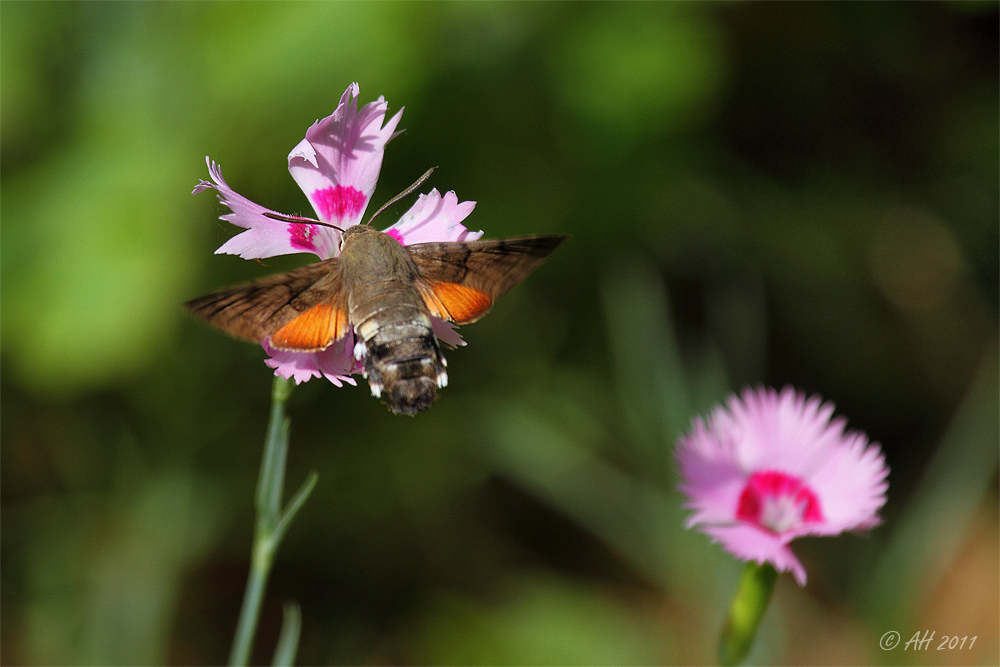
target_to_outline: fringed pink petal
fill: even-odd
[[[412,207],[394,224],[384,231],[404,245],[428,242],[459,241],[476,241],[483,235],[483,231],[471,232],[461,223],[475,208],[475,202],[471,201],[459,202],[454,192],[449,192],[442,196],[435,188],[428,193],[420,195]]]
[[[265,360],[266,365],[274,369],[276,375],[286,378],[294,378],[296,385],[313,378],[324,377],[338,387],[345,383],[356,385],[356,380],[350,375],[361,372],[361,365],[353,358],[354,337],[351,333],[325,349],[317,352],[299,352],[276,350],[270,346],[266,339],[261,345],[270,358]]]
[[[382,97],[358,110],[357,103],[360,87],[354,82],[344,93],[334,113],[313,124],[306,132],[306,136],[288,155],[289,171],[311,202],[320,220],[345,227],[360,223],[376,185],[382,163],[385,145],[393,136],[402,114],[402,109],[383,125],[388,106]]]
[[[196,194],[208,189],[215,189],[221,202],[232,211],[219,217],[220,219],[247,230],[231,238],[216,250],[216,254],[234,254],[246,259],[266,258],[278,255],[307,252],[315,254],[324,259],[332,257],[338,247],[339,233],[330,228],[276,219],[265,214],[281,217],[289,217],[255,203],[239,194],[229,187],[222,175],[218,164],[206,157],[211,181],[200,181],[191,194]]]

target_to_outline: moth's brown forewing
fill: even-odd
[[[338,300],[340,276],[337,259],[331,259],[307,265],[286,273],[272,275],[252,282],[226,287],[189,301],[183,305],[188,311],[215,326],[241,339],[259,343],[279,330],[286,324],[318,305],[325,303],[332,306]],[[325,342],[317,350],[329,344]]]
[[[543,262],[552,251],[564,240],[566,236],[546,236],[530,236],[507,239],[466,242],[416,244],[407,248],[417,268],[422,284],[431,288],[434,297],[425,297],[428,307],[434,315],[459,324],[473,323],[488,312],[494,300],[518,284]]]
[[[340,256],[246,284],[225,288],[186,303],[187,310],[237,337],[259,343],[270,337],[270,345],[278,350],[321,351],[353,329],[356,338],[355,357],[362,361],[373,395],[383,398],[393,413],[411,414],[428,409],[447,380],[446,363],[431,327],[431,315],[463,325],[477,320],[490,310],[494,300],[523,280],[561,243],[565,236],[530,236],[501,240],[418,244],[404,247],[391,237],[363,224],[345,230]]]

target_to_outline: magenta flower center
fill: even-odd
[[[316,230],[314,225],[298,223],[293,223],[288,225],[288,229],[290,240],[290,245],[295,248],[312,252],[316,249],[313,239]]]
[[[363,193],[351,186],[336,185],[313,191],[312,198],[321,217],[325,221],[340,221],[352,219],[362,211],[367,200]]]
[[[739,498],[737,512],[738,519],[760,526],[776,533],[781,533],[799,526],[804,523],[824,521],[817,495],[800,479],[779,471],[759,471],[752,475],[745,486]]]
[[[405,244],[402,236],[397,230],[390,228],[385,233],[389,236],[396,240],[401,244]]]

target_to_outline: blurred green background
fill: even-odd
[[[312,213],[287,171],[286,156],[314,120],[332,112],[348,83],[360,82],[362,104],[384,95],[407,131],[388,145],[375,206],[439,164],[430,185],[479,202],[467,224],[491,237],[549,232],[573,237],[543,267],[464,334],[469,346],[449,353],[451,383],[432,410],[413,419],[394,417],[367,390],[311,381],[294,391],[288,486],[318,470],[320,483],[292,527],[275,565],[254,660],[269,661],[287,599],[303,606],[300,664],[704,664],[713,662],[718,630],[741,567],[700,534],[684,530],[671,450],[692,417],[746,384],[792,385],[834,401],[851,424],[882,443],[892,470],[884,524],[867,535],[795,542],[810,574],[805,589],[782,577],[751,662],[782,664],[998,664],[998,16],[996,3],[86,3],[3,2],[0,10],[2,169],[2,533],[0,537],[0,659],[5,664],[217,664],[227,659],[249,563],[253,499],[272,381],[260,348],[235,342],[183,316],[180,303],[209,289],[312,261],[305,255],[253,262],[211,253],[236,231],[216,219],[224,210],[211,195],[190,196],[210,154],[239,193],[280,212]],[[887,630],[979,637],[971,650],[882,651],[877,640]],[[411,205],[405,200],[382,216],[386,225]]]

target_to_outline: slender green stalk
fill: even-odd
[[[272,662],[273,667],[290,667],[294,664],[301,628],[301,616],[298,604],[289,601],[284,608],[283,624]]]
[[[237,629],[237,631],[231,651],[229,664],[233,666],[247,666],[263,600],[263,594],[270,568],[257,567],[255,562],[251,567]]]
[[[231,651],[229,664],[235,667],[243,667],[248,664],[268,578],[277,548],[292,519],[313,489],[317,480],[317,474],[312,472],[283,512],[281,508],[288,443],[290,420],[285,414],[285,405],[294,386],[293,380],[276,377],[272,388],[272,405],[260,475],[255,499],[256,519],[250,572],[236,633]],[[291,626],[282,630],[282,637],[289,636],[282,644],[281,657],[290,663],[294,658],[298,635],[298,615],[296,606],[294,613],[286,614],[285,624]]]
[[[745,660],[755,639],[762,619],[768,607],[777,577],[777,571],[769,564],[758,565],[750,561],[745,567],[732,602],[727,620],[722,632],[719,650],[720,665],[727,666],[739,665]]]

